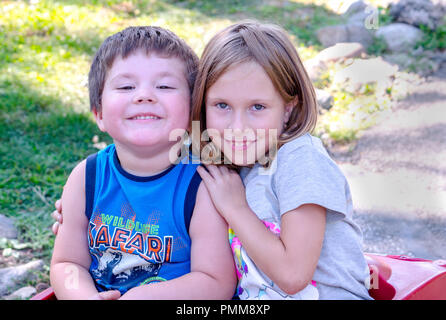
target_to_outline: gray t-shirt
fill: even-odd
[[[326,226],[321,254],[313,278],[319,293],[319,299],[371,299],[365,284],[369,276],[369,270],[361,248],[362,234],[359,228],[352,220],[353,209],[351,195],[347,180],[336,164],[329,156],[319,138],[306,134],[282,145],[268,170],[257,164],[251,169],[243,168],[241,173],[246,189],[246,195],[249,206],[260,219],[280,226],[281,215],[304,204],[310,203],[317,204],[327,209]]]

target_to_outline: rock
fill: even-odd
[[[444,63],[446,63],[446,51],[440,52],[442,51],[433,52],[427,51],[426,53],[427,57],[439,63],[439,64]]]
[[[442,0],[401,0],[390,6],[389,14],[392,16],[395,21],[406,23],[415,26],[425,25],[432,30],[436,29],[441,24],[446,12],[446,1]]]
[[[358,13],[364,12],[368,5],[363,1],[361,0],[351,3],[350,5],[346,11],[345,10],[344,16],[351,16]]]
[[[352,22],[347,24],[330,26],[324,27],[316,31],[316,35],[320,43],[325,47],[329,47],[342,42],[359,42],[366,48],[373,43],[373,35],[371,31],[365,27],[365,24],[361,22]]]
[[[309,76],[312,81],[316,81],[322,74],[327,68],[326,64],[321,60],[315,57],[316,58],[309,59],[304,61],[303,63],[307,72]]]
[[[422,40],[423,34],[420,29],[404,23],[394,23],[389,25],[379,28],[376,32],[375,36],[382,38],[385,42],[389,50],[393,52],[399,52],[408,51],[412,49],[418,41]]]
[[[9,290],[19,283],[25,281],[30,278],[31,272],[39,271],[43,269],[44,263],[42,260],[35,260],[26,264],[10,267],[0,269],[0,296],[7,294]]]
[[[16,228],[12,219],[0,214],[0,238],[15,239],[17,238],[18,234],[18,232]]]
[[[326,48],[319,52],[319,53],[315,58],[321,61],[326,62],[334,62],[345,59],[358,57],[365,53],[365,48],[361,43],[355,42],[349,43],[338,43],[333,46]]]
[[[370,29],[366,28],[366,24],[362,22],[353,22],[355,23],[350,23],[345,27],[347,27],[348,41],[346,42],[358,42],[362,44],[365,48],[368,48],[373,42],[374,36],[372,32],[373,29]]]
[[[318,30],[317,30],[316,34],[319,41],[324,47],[329,47],[335,45],[336,43],[343,42],[349,42],[348,34],[346,25],[333,25],[335,26],[330,26],[324,27]]]
[[[315,87],[316,98],[317,96],[317,101],[320,107],[324,109],[328,110],[333,106],[334,100],[333,96],[331,96],[331,94],[323,90],[316,88]]]
[[[24,287],[23,287],[15,291],[11,294],[7,296],[4,297],[5,300],[25,300],[31,297],[36,294],[37,290],[34,287],[28,286]]]
[[[428,55],[428,54],[416,56],[405,53],[399,52],[401,53],[395,53],[387,54],[383,55],[383,58],[390,63],[398,65],[401,70],[409,70],[418,74],[422,76],[427,76],[435,72],[440,68],[441,60],[436,59],[436,55],[431,54],[432,56]]]
[[[354,10],[359,10],[364,2],[365,1],[351,0],[340,0],[336,1],[324,1],[324,6],[325,6],[334,12],[338,14],[348,14],[348,13],[353,11]]]
[[[398,67],[385,61],[380,57],[370,59],[357,59],[350,65],[343,69],[334,76],[333,83],[344,85],[346,90],[351,92],[355,92],[361,88],[363,84],[372,83],[377,83],[381,86],[390,86],[392,77],[397,73]]]

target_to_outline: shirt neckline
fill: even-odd
[[[115,148],[113,155],[113,162],[118,171],[125,177],[128,179],[138,182],[144,182],[153,181],[159,179],[169,173],[172,169],[176,167],[176,165],[173,165],[161,172],[152,176],[137,176],[132,174],[128,172],[121,166],[120,161],[117,155],[116,149]]]

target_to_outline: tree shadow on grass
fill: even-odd
[[[150,18],[151,15],[157,15],[169,13],[172,9],[193,11],[198,14],[193,17],[206,23],[214,19],[226,19],[234,22],[246,19],[256,19],[265,22],[270,22],[278,24],[285,28],[291,34],[295,36],[305,45],[320,45],[315,34],[316,30],[321,27],[338,23],[344,19],[341,16],[334,12],[324,5],[306,4],[293,1],[262,1],[259,5],[259,1],[253,0],[239,1],[241,0],[219,0],[207,1],[201,0],[179,1],[175,0],[161,1],[148,0],[133,2],[117,1],[108,1],[61,0],[59,2],[71,5],[81,6],[86,4],[109,9],[122,16],[131,18],[138,17],[145,17]]]
[[[0,83],[0,184],[2,191],[0,197],[0,208],[2,213],[15,218],[19,228],[19,237],[21,241],[33,243],[36,250],[50,250],[52,245],[50,226],[53,223],[49,213],[54,209],[53,202],[61,196],[63,186],[70,172],[77,163],[90,154],[98,150],[93,147],[92,136],[97,135],[105,139],[88,113],[77,113],[71,110],[69,106],[63,106],[57,98],[44,96],[16,79],[12,79],[7,83]]]
[[[235,0],[225,1],[220,0],[212,1],[171,1],[167,2],[178,7],[185,8],[199,12],[203,16],[211,18],[221,18],[228,19],[234,22],[246,19],[255,19],[263,22],[267,22],[279,24],[291,34],[297,37],[305,46],[316,45],[321,45],[317,39],[316,34],[317,29],[343,21],[342,17],[325,6],[321,5],[299,3],[292,1],[263,1],[259,6],[259,2],[254,0],[242,1]]]

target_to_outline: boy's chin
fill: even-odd
[[[159,151],[167,151],[175,145],[175,142],[170,141],[152,136],[150,137],[135,137],[127,140],[125,143],[119,142],[115,140],[115,144],[126,145],[128,149],[138,150],[143,152],[152,150]]]

